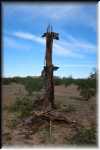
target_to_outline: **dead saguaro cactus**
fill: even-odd
[[[53,72],[59,68],[59,67],[54,66],[52,63],[52,55],[53,39],[59,40],[59,36],[58,33],[52,32],[52,27],[50,26],[48,26],[46,34],[45,32],[42,37],[46,37],[46,47],[45,62],[44,67],[42,72],[42,76],[44,80],[44,84],[45,90],[44,94],[40,97],[38,97],[35,101],[33,105],[34,105],[34,111],[32,112],[31,113],[30,117],[23,119],[22,126],[30,127],[31,129],[31,126],[33,131],[33,126],[34,124],[35,133],[41,126],[42,125],[46,124],[48,125],[49,123],[49,126],[50,140],[52,140],[52,124],[55,122],[63,122],[69,125],[77,130],[79,129],[76,127],[80,127],[81,125],[77,123],[77,121],[72,118],[68,117],[66,112],[62,111],[62,112],[56,109],[53,108],[55,108],[54,97],[54,85],[53,76]]]
[[[53,71],[58,69],[58,67],[54,66],[52,63],[52,53],[53,41],[54,39],[59,40],[59,34],[52,31],[52,26],[49,25],[47,29],[47,30],[48,31],[41,36],[46,38],[46,48],[45,61],[44,68],[42,72],[42,77],[43,75],[44,81],[45,93],[43,103],[43,109],[49,110],[53,108],[54,108],[55,104],[54,106],[54,86],[53,75]]]

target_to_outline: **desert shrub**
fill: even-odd
[[[84,97],[82,98],[85,98],[87,100],[91,98],[91,97],[96,95],[96,79],[91,79],[93,80],[89,79],[82,79],[84,80],[79,80],[81,81],[77,83],[78,85],[78,90],[80,90],[80,95]]]
[[[90,128],[80,128],[80,130],[73,136],[71,140],[71,144],[75,144],[82,145],[84,144],[84,146],[87,145],[96,145],[97,144],[96,133],[96,127],[92,127]]]
[[[11,116],[11,118],[7,120],[7,127],[11,129],[13,129],[17,126],[18,122],[18,118],[15,117],[15,114],[13,118]]]
[[[55,85],[63,85],[67,86],[73,83],[74,83],[74,78],[73,80],[72,76],[60,78],[61,77],[56,77],[55,75],[54,80]]]
[[[4,78],[2,79],[2,83],[5,85],[7,85],[13,82],[16,83],[23,83],[23,81],[25,78],[18,77],[15,77],[11,78]]]
[[[31,95],[33,91],[39,91],[42,87],[42,83],[43,85],[42,80],[40,77],[35,78],[34,76],[34,78],[29,76],[25,78],[18,78],[20,77],[13,78],[13,82],[23,84],[24,85],[26,90],[28,91],[29,95]]]
[[[86,79],[78,79],[74,80],[74,84],[78,85],[78,90],[80,90],[80,95],[87,100],[91,98],[91,97],[96,95],[97,81],[96,77],[96,73],[91,73],[89,77]]]
[[[61,78],[56,76],[54,78],[54,84],[57,85],[62,85],[62,84],[66,86],[66,87],[70,85],[70,84],[74,84],[78,86],[78,90],[80,90],[80,95],[82,95],[85,99],[89,99],[90,97],[95,95],[96,93],[96,73],[91,73],[89,77],[86,79],[73,79],[72,76],[66,77]],[[31,77],[29,76],[24,78],[20,77],[7,78],[3,78],[3,84],[10,84],[12,82],[16,83],[23,84],[28,92],[29,95],[31,95],[33,91],[39,91],[43,86],[43,79],[40,77]]]
[[[11,82],[11,78],[3,78],[2,80],[2,84],[7,85],[9,85]]]
[[[82,96],[87,100],[89,99],[96,94],[96,91],[90,88],[86,89],[81,89],[80,94]]]
[[[42,77],[33,77],[27,76],[29,77],[19,77],[7,78],[3,78],[3,84],[6,85],[11,84],[9,83],[23,84],[24,85],[26,90],[27,90],[29,95],[31,95],[33,91],[38,91],[42,88],[43,82],[41,78]]]
[[[26,97],[20,98],[18,97],[15,102],[10,108],[9,110],[14,113],[16,117],[21,118],[29,116],[31,112],[33,109],[33,101],[30,99]]]
[[[72,76],[70,76],[66,78],[65,77],[61,80],[63,80],[63,83],[66,87],[73,83],[74,83],[74,78],[73,80]]]
[[[63,84],[62,81],[62,79],[58,77],[55,76],[54,79],[54,83],[55,85],[59,85]]]
[[[33,91],[38,91],[42,88],[43,84],[43,82],[41,78],[36,78],[36,79],[31,77],[27,77],[27,78],[24,85],[25,85],[26,90],[28,91],[29,95],[31,95]]]

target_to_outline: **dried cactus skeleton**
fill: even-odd
[[[76,127],[77,123],[74,119],[74,121],[68,118],[64,112],[59,111],[55,109],[54,96],[54,88],[53,75],[53,71],[57,70],[59,67],[53,65],[52,62],[52,55],[53,39],[59,40],[59,34],[54,32],[52,32],[52,27],[50,26],[48,26],[46,34],[45,32],[42,37],[46,37],[46,51],[45,60],[44,69],[42,70],[42,74],[41,74],[44,80],[44,87],[45,91],[43,96],[39,98],[34,102],[34,105],[35,111],[32,112],[32,116],[30,116],[26,122],[28,123],[26,124],[32,124],[35,120],[40,118],[44,120],[44,119],[50,121],[63,121],[68,124],[73,124],[73,122]],[[50,125],[50,129],[51,131],[51,127]]]
[[[54,88],[53,75],[53,71],[57,70],[59,67],[53,65],[52,62],[52,51],[53,43],[53,39],[59,40],[59,34],[52,31],[52,26],[49,25],[47,29],[47,32],[42,35],[42,37],[46,37],[46,50],[45,61],[44,68],[42,72],[42,76],[44,80],[44,83],[45,93],[43,107],[44,107],[43,109],[51,110],[49,109],[54,108],[55,104],[54,106]]]

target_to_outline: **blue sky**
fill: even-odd
[[[75,78],[82,77],[87,77],[94,68],[96,68],[97,60],[97,38],[96,24],[97,22],[97,3],[70,3],[66,2],[60,3],[9,3],[5,2],[7,3],[3,3],[2,16],[2,21],[3,29],[2,27],[3,43],[3,76],[7,77],[18,76],[33,76],[40,75],[44,64],[45,46],[45,38],[41,37],[44,32],[46,32],[46,29],[49,23],[53,26],[53,31],[58,32],[59,34],[59,40],[54,40],[53,47],[53,64],[60,67],[54,74],[61,77],[65,76],[67,77],[71,75]]]

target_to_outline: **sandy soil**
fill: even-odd
[[[16,97],[25,96],[27,93],[27,91],[26,91],[24,86],[20,84],[13,83],[9,85],[3,85],[2,88],[2,100],[3,98],[2,104],[8,106],[12,104],[16,98]]]
[[[76,131],[75,131],[73,127],[70,126],[63,123],[57,124],[59,123],[53,122],[52,123],[52,137],[51,139],[47,138],[49,137],[49,133],[48,128],[49,124],[45,125],[38,130],[34,133],[32,130],[32,128],[27,127],[23,127],[19,125],[15,128],[17,129],[10,129],[9,126],[9,121],[13,116],[13,114],[9,113],[4,109],[3,110],[3,135],[4,139],[3,141],[4,145],[31,145],[29,146],[34,145],[49,144],[50,140],[51,142],[51,143],[56,145],[61,144],[67,144],[69,139],[74,135]],[[55,86],[55,102],[59,110],[60,109],[65,110],[69,108],[69,109],[70,110],[65,112],[67,116],[71,118],[73,120],[75,120],[80,123],[84,126],[86,127],[90,127],[92,125],[96,125],[96,116],[97,112],[96,101],[96,97],[92,97],[89,101],[86,101],[82,100],[79,94],[80,93],[77,89],[77,86],[75,85],[71,85],[67,87],[66,87],[63,85],[59,86]],[[3,99],[2,97],[3,103],[3,107],[12,105],[12,104],[16,99],[16,97],[25,96],[27,93],[23,85],[18,84],[13,84],[11,85],[4,85],[3,88]],[[52,142],[51,140],[52,138]]]

